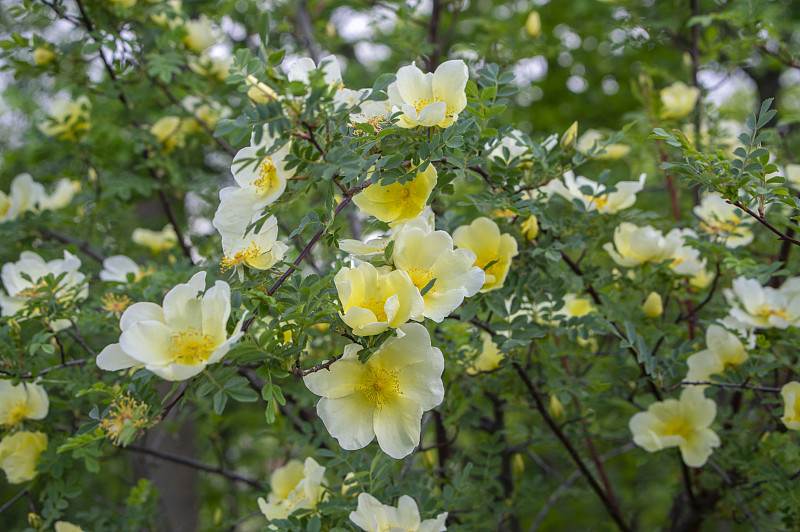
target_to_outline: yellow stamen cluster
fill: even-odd
[[[109,292],[100,298],[104,308],[104,310],[118,316],[132,304],[132,300],[124,294],[116,294]]]
[[[42,289],[46,287],[47,283],[43,280],[39,280],[36,285],[24,289],[18,293],[17,293],[15,297],[24,298],[32,298],[37,297],[43,295]]]
[[[399,385],[398,375],[399,371],[389,371],[384,368],[368,366],[365,369],[361,379],[361,385],[356,390],[361,392],[366,400],[380,409],[388,402],[398,395],[402,395]]]
[[[190,327],[184,331],[172,333],[171,344],[169,353],[173,358],[174,363],[185,365],[193,366],[205,364],[217,346],[209,337],[194,327]]]
[[[225,256],[220,264],[221,268],[221,271],[225,271],[245,262],[250,259],[256,258],[262,254],[260,247],[255,244],[255,242],[251,242],[250,246],[236,253],[232,256]]]
[[[406,270],[412,282],[420,291],[434,278],[432,272],[422,267],[413,267]],[[435,287],[434,285],[428,292],[433,292]]]
[[[10,405],[9,412],[9,422],[7,426],[10,427],[16,426],[18,423],[27,417],[27,405],[25,400],[21,399],[17,399]]]
[[[385,302],[374,298],[369,298],[360,306],[372,312],[375,316],[378,322],[387,322],[388,318],[385,309]]]
[[[147,418],[148,405],[137,401],[127,393],[114,399],[106,416],[99,426],[114,445],[126,445],[135,436],[140,434],[154,423]],[[128,435],[124,433],[126,428],[133,429]]]
[[[253,182],[253,186],[257,188],[262,194],[271,193],[280,187],[280,182],[277,176],[277,170],[271,158],[267,157],[259,166],[258,170],[259,174],[259,178]]]

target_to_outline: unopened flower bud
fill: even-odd
[[[512,468],[515,475],[520,476],[524,473],[525,469],[525,465],[524,460],[521,453],[515,453],[512,459]]]
[[[35,63],[39,66],[43,67],[48,65],[53,62],[57,54],[51,49],[39,46],[34,49],[33,54],[33,58]]]
[[[535,11],[531,11],[527,18],[525,25],[525,30],[528,36],[532,38],[537,38],[541,33],[541,20],[540,16],[538,12],[534,10]]]
[[[562,136],[560,140],[560,147],[565,151],[569,151],[573,149],[575,145],[578,133],[578,123],[576,120],[565,132]]]
[[[663,304],[661,296],[656,292],[650,292],[642,306],[642,310],[645,315],[650,318],[658,318],[663,312]]]
[[[548,410],[549,415],[555,420],[559,420],[563,418],[565,411],[564,405],[558,398],[555,394],[550,394],[550,402]]]
[[[522,223],[521,227],[521,231],[524,237],[532,241],[536,239],[539,234],[539,226],[538,221],[535,215],[531,215],[526,221]]]

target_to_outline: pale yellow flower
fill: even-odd
[[[448,127],[454,123],[467,104],[465,89],[469,74],[466,64],[461,60],[450,60],[439,65],[434,73],[424,73],[414,64],[402,67],[398,70],[396,80],[387,89],[393,113],[401,112],[396,125],[405,128],[412,128],[420,126],[433,126]]]
[[[61,178],[56,184],[55,188],[51,194],[44,193],[39,200],[39,208],[42,210],[56,210],[68,206],[76,194],[81,188],[80,182],[71,180],[66,178]]]
[[[661,118],[668,119],[679,119],[684,117],[691,113],[698,100],[700,93],[699,87],[690,87],[682,82],[676,82],[660,91],[660,96],[662,105]]]
[[[319,502],[327,498],[324,481],[325,467],[321,466],[312,458],[308,456],[303,464],[297,460],[291,460],[284,466],[275,470],[270,479],[271,490],[266,501],[262,496],[258,498],[258,507],[268,520],[284,519],[297,510],[313,510]]]
[[[742,343],[737,336],[718,325],[710,325],[706,333],[706,339],[707,349],[701,351],[690,356],[687,360],[689,370],[686,378],[687,382],[709,382],[711,375],[721,374],[729,368],[737,366],[743,363],[749,358]]]
[[[188,64],[191,70],[200,75],[206,76],[221,81],[225,81],[229,74],[229,71],[234,62],[233,56],[229,56],[222,58],[211,56],[208,51],[204,51],[197,57],[189,57]]]
[[[733,248],[749,244],[753,241],[754,235],[743,211],[727,202],[717,193],[709,193],[701,199],[700,204],[694,207],[693,212],[701,221],[700,227],[708,233],[718,235],[723,239],[726,247]]]
[[[785,168],[785,179],[787,183],[796,188],[800,188],[800,164],[787,164]]]
[[[688,387],[683,390],[679,400],[669,399],[651,404],[647,411],[635,414],[629,421],[629,428],[633,435],[634,443],[651,453],[666,448],[678,446],[685,464],[690,467],[702,467],[714,449],[722,444],[716,433],[709,428],[716,415],[716,403],[711,399],[705,398],[702,389],[697,387]]]
[[[36,477],[35,467],[41,452],[47,448],[48,441],[47,434],[40,432],[18,431],[3,438],[0,442],[0,467],[5,473],[7,480],[10,484],[17,484],[31,480]]]
[[[150,126],[149,130],[151,134],[155,136],[157,140],[162,146],[163,152],[170,153],[177,147],[184,147],[186,138],[182,119],[176,116],[165,116],[160,118]]]
[[[72,523],[63,521],[58,521],[54,523],[55,532],[84,532],[82,528]]]
[[[12,180],[8,194],[0,190],[0,222],[17,219],[21,215],[26,212],[36,212],[42,199],[45,195],[44,187],[35,181],[31,175],[27,173],[23,173],[18,175]]]
[[[442,532],[446,531],[447,512],[441,513],[434,519],[429,519],[422,521],[415,500],[406,495],[401,496],[396,507],[382,504],[379,500],[366,493],[361,493],[358,497],[358,505],[356,511],[350,513],[349,517],[351,521],[361,528],[365,532]]]
[[[509,234],[501,234],[499,227],[494,221],[485,217],[481,217],[474,220],[471,224],[457,228],[453,234],[453,241],[456,246],[472,251],[476,256],[475,265],[484,270],[486,276],[481,292],[487,292],[502,287],[510,268],[513,257],[517,255],[518,249],[516,240]]]
[[[396,337],[388,339],[363,365],[358,359],[358,352],[363,348],[356,343],[346,346],[342,357],[329,367],[329,371],[321,371],[304,376],[304,382],[311,392],[323,397],[317,404],[317,411],[328,431],[344,449],[353,450],[365,447],[376,437],[381,450],[393,458],[400,459],[410,454],[420,441],[422,413],[441,404],[444,396],[444,389],[441,377],[444,367],[444,360],[440,350],[431,346],[430,335],[422,324],[408,323],[397,329]]]
[[[729,312],[730,316],[749,327],[763,329],[775,327],[781,329],[785,329],[791,326],[800,326],[800,277],[788,279],[779,289],[761,285],[756,279],[750,279],[740,276],[732,282],[732,289],[725,289],[723,293],[727,301],[732,307]]]
[[[202,14],[199,18],[185,21],[184,26],[187,34],[183,37],[183,41],[189,49],[198,53],[202,52],[218,42],[219,38],[218,32],[206,15]]]
[[[536,239],[539,234],[539,226],[538,221],[535,215],[531,215],[527,220],[523,222],[520,229],[524,237],[532,241]]]
[[[393,226],[406,222],[418,216],[424,209],[437,181],[437,171],[431,163],[424,171],[417,171],[413,179],[408,180],[404,183],[396,182],[385,186],[378,183],[371,185],[353,197],[353,201],[364,214],[373,216]]]
[[[657,230],[651,226],[640,227],[628,222],[623,222],[614,230],[613,243],[607,243],[602,246],[618,265],[626,267],[636,266],[652,262],[662,262],[671,257],[676,249],[681,244],[682,240],[680,233],[670,233],[669,238],[665,238],[662,232]]]
[[[793,381],[788,383],[783,386],[780,393],[784,403],[784,412],[781,420],[788,429],[793,430],[800,430],[800,382]]]
[[[559,141],[559,145],[564,151],[568,151],[572,149],[576,144],[576,140],[578,132],[578,122],[574,121],[570,126],[562,135]]]
[[[102,281],[122,283],[128,283],[128,274],[132,275],[135,283],[150,272],[142,269],[135,261],[124,255],[115,255],[104,259],[103,264],[103,269],[99,272],[99,276]]]
[[[13,427],[25,419],[41,420],[45,418],[49,409],[49,399],[45,390],[41,385],[20,383],[14,387],[9,380],[0,380],[0,425],[7,427]]]
[[[465,370],[468,375],[475,375],[484,372],[491,372],[498,368],[505,357],[505,353],[500,352],[497,345],[494,342],[491,335],[483,330],[480,334],[482,342],[482,348],[479,354],[475,358],[470,361],[470,366]],[[474,355],[474,348],[472,352]]]
[[[576,147],[579,152],[586,153],[597,143],[600,143],[605,140],[605,135],[599,131],[594,129],[589,129],[578,139]],[[604,152],[594,157],[598,160],[616,160],[625,157],[631,150],[630,146],[618,143],[614,143],[604,146]]]
[[[249,88],[246,94],[254,103],[266,103],[270,101],[278,99],[278,94],[267,84],[258,80],[254,75],[248,75],[246,78],[246,82]]]
[[[563,175],[563,182],[558,179],[551,181],[544,187],[544,191],[551,197],[555,194],[562,197],[571,203],[577,199],[583,206],[585,211],[596,211],[606,214],[612,214],[633,206],[636,200],[636,194],[643,189],[646,175],[642,173],[638,181],[621,181],[613,185],[616,190],[612,192],[606,192],[607,187],[582,176],[575,177],[573,171],[566,171]]]
[[[136,228],[133,232],[131,238],[134,243],[147,247],[154,253],[162,252],[173,248],[178,242],[178,238],[172,226],[168,224],[160,231],[154,231],[142,228]]]
[[[342,319],[349,326],[353,328],[353,333],[360,336],[369,336],[379,334],[389,327],[397,328],[407,322],[411,317],[420,315],[424,310],[425,302],[407,273],[401,270],[395,270],[390,272],[380,271],[369,263],[362,263],[356,268],[343,268],[333,277],[344,312]]]
[[[50,108],[49,117],[38,127],[44,134],[62,139],[75,141],[84,136],[90,127],[89,118],[92,104],[84,94],[74,100],[59,98],[54,100]]]
[[[535,310],[539,322],[552,325],[558,323],[558,319],[566,319],[584,316],[596,310],[590,298],[586,297],[581,297],[576,294],[568,293],[563,296],[563,304],[560,309],[554,310],[557,304],[552,301],[543,301],[536,304]]]
[[[440,322],[461,304],[465,297],[470,297],[477,293],[484,284],[485,274],[480,268],[475,266],[475,254],[467,249],[453,249],[453,239],[446,231],[432,231],[427,228],[418,226],[406,226],[396,233],[392,260],[396,268],[407,273],[415,287],[421,292],[428,288],[423,297],[425,307],[420,316],[412,316],[412,320],[424,317]]]
[[[186,284],[178,284],[165,295],[162,306],[147,302],[137,303],[127,308],[120,319],[121,334],[118,343],[109,345],[97,356],[96,363],[101,370],[114,371],[135,367],[144,367],[165,380],[176,381],[188,379],[203,371],[207,365],[219,362],[242,335],[241,328],[242,320],[235,326],[233,334],[228,338],[226,327],[231,309],[229,284],[219,280],[209,290],[205,288],[205,272],[196,273]]]
[[[222,245],[224,257],[220,264],[223,270],[233,268],[239,276],[242,281],[244,277],[244,266],[258,270],[267,270],[283,259],[288,248],[286,244],[278,239],[278,222],[274,215],[268,216],[259,229],[247,232],[247,227],[257,222],[264,217],[262,212],[258,211],[252,216],[245,210],[237,210],[237,204],[223,200],[216,213],[213,222],[222,237]]]

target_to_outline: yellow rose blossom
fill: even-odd
[[[356,268],[343,268],[336,274],[334,281],[344,312],[342,319],[349,326],[353,328],[353,333],[360,336],[369,336],[379,334],[389,327],[396,328],[404,324],[412,317],[421,314],[425,305],[424,300],[406,272],[399,270],[388,272],[380,271],[369,263],[362,263]]]
[[[563,134],[560,139],[559,142],[560,147],[565,151],[569,151],[575,147],[578,131],[578,122],[574,121],[570,126]]]
[[[780,393],[784,403],[784,412],[781,420],[788,429],[793,430],[800,430],[800,382],[793,381],[788,383],[783,386]]]
[[[614,230],[613,243],[607,243],[602,246],[618,265],[626,267],[636,266],[650,262],[662,262],[671,257],[682,241],[681,234],[672,231],[666,238],[662,232],[650,226],[640,227],[628,222],[623,222]]]
[[[285,465],[275,470],[270,479],[271,491],[266,500],[262,497],[258,498],[258,507],[267,519],[284,519],[297,510],[313,510],[319,502],[326,499],[324,475],[326,468],[320,465],[312,458],[308,456],[303,464],[297,460],[291,460]]]
[[[270,101],[278,99],[278,94],[267,84],[258,80],[254,75],[247,75],[246,82],[250,87],[247,92],[247,97],[256,103],[266,103]]]
[[[577,150],[585,154],[597,143],[604,141],[606,135],[594,129],[588,129],[578,140],[576,146]],[[630,146],[624,144],[615,143],[606,145],[603,152],[594,157],[598,160],[616,160],[625,157],[631,150]]]
[[[467,104],[465,89],[469,75],[468,69],[463,60],[450,60],[439,65],[434,73],[424,73],[413,63],[398,70],[395,82],[389,85],[387,91],[393,113],[401,112],[396,125],[405,128],[412,128],[420,126],[433,126],[448,127],[454,123]]]
[[[183,24],[187,34],[183,37],[183,41],[189,49],[197,53],[200,53],[218,42],[218,35],[216,30],[209,19],[204,14],[199,17],[200,18],[188,20]]]
[[[55,532],[84,532],[82,528],[72,523],[64,521],[56,521],[54,525]]]
[[[538,221],[535,215],[531,215],[527,220],[523,222],[520,229],[524,237],[532,241],[536,239],[539,234],[539,226]]]
[[[710,380],[711,375],[721,374],[728,369],[742,364],[748,359],[748,355],[742,343],[737,336],[718,325],[710,325],[706,333],[706,339],[707,349],[701,351],[690,356],[687,360],[689,370],[686,378],[687,382],[706,382]]]
[[[397,329],[397,335],[389,339],[363,364],[358,360],[358,353],[363,347],[357,344],[346,345],[343,356],[324,371],[315,372],[304,377],[304,382],[311,392],[322,397],[317,405],[317,411],[329,433],[347,450],[361,449],[377,437],[381,450],[395,459],[405,458],[420,442],[422,413],[438,406],[444,398],[444,389],[441,377],[444,367],[444,360],[440,350],[432,346],[429,332],[420,324],[408,323]]]
[[[132,241],[137,244],[147,247],[154,253],[159,253],[171,249],[178,243],[178,239],[173,227],[168,224],[160,231],[154,231],[142,228],[136,228],[132,234]]]
[[[702,198],[700,204],[693,208],[693,212],[701,221],[700,225],[703,231],[722,238],[726,247],[733,248],[749,244],[754,240],[754,233],[745,217],[744,212],[724,200],[720,194],[714,193],[709,193]]]
[[[357,509],[349,514],[349,519],[365,532],[445,532],[448,512],[441,513],[434,519],[421,520],[420,514],[416,501],[407,495],[400,496],[397,506],[385,505],[372,496],[366,493],[361,493],[358,497]]]
[[[431,163],[424,171],[417,171],[413,179],[408,180],[404,183],[396,182],[389,185],[373,184],[354,196],[353,201],[364,214],[373,216],[393,226],[406,222],[418,216],[424,209],[437,181],[437,171]]]
[[[629,427],[635,444],[649,452],[653,452],[675,446],[679,447],[684,462],[687,466],[696,468],[704,465],[715,447],[722,443],[716,433],[709,428],[716,415],[716,402],[703,396],[703,390],[697,387],[690,387],[683,390],[679,400],[669,399],[649,405],[648,411],[635,414],[629,421]]]
[[[155,136],[157,140],[162,146],[163,152],[170,153],[177,147],[179,148],[185,146],[185,131],[183,127],[183,121],[178,116],[163,116],[151,125],[149,130],[151,134]]]
[[[31,480],[36,477],[35,467],[41,452],[47,448],[48,440],[47,435],[41,432],[19,431],[4,437],[0,442],[0,466],[3,470],[9,483],[18,484]]]
[[[495,370],[499,367],[501,362],[505,357],[505,353],[500,352],[497,346],[492,339],[491,335],[484,331],[479,334],[482,341],[482,348],[479,354],[470,362],[470,366],[466,369],[466,373],[470,375],[476,375],[482,372],[490,372]]]
[[[472,251],[476,256],[476,260],[474,264],[484,270],[486,277],[481,292],[487,292],[502,287],[510,267],[513,257],[517,255],[518,249],[516,240],[510,234],[501,234],[499,227],[495,222],[485,217],[475,219],[471,224],[457,228],[453,234],[453,241],[456,246]]]
[[[697,102],[700,95],[700,89],[696,87],[690,87],[682,82],[676,82],[660,91],[660,96],[662,105],[661,118],[668,119],[679,119],[688,115],[693,109]]]
[[[0,380],[0,425],[11,428],[26,419],[40,420],[45,418],[49,409],[49,398],[44,388],[37,384],[20,383],[14,387],[9,380]]]
[[[90,128],[89,120],[91,104],[87,96],[83,95],[74,100],[59,98],[55,99],[51,105],[49,115],[39,128],[44,134],[64,140],[76,141],[85,135]]]

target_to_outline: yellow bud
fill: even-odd
[[[330,22],[329,21],[326,25],[326,34],[328,38],[334,38],[336,35],[336,29],[335,25]]]
[[[214,524],[218,525],[222,523],[223,515],[222,511],[220,507],[217,507],[214,512],[213,519]]]
[[[283,331],[283,339],[282,344],[285,345],[292,343],[293,339],[291,330],[287,330]]]
[[[555,420],[559,420],[563,418],[565,411],[564,405],[558,398],[555,394],[550,394],[550,402],[548,410],[550,416]]]
[[[519,476],[524,473],[525,467],[524,461],[521,453],[516,453],[512,459],[512,468],[514,473]]]
[[[642,307],[642,310],[645,315],[650,318],[658,318],[663,312],[663,304],[661,296],[656,292],[651,292],[647,297]]]
[[[534,10],[535,11],[531,11],[527,18],[525,25],[525,30],[528,36],[532,38],[537,38],[541,33],[541,20],[540,16],[538,12]]]
[[[341,489],[342,496],[348,496],[348,492],[358,487],[358,483],[353,472],[349,472],[344,478]]]
[[[46,66],[53,62],[56,56],[56,53],[50,49],[43,47],[36,47],[33,52],[33,58],[35,63],[39,66]]]
[[[96,182],[98,178],[98,174],[96,170],[92,167],[90,167],[88,171],[88,178],[90,182],[94,183]]]
[[[522,234],[528,239],[532,241],[536,239],[539,234],[539,226],[538,221],[535,215],[531,215],[526,221],[522,223],[521,230]]]
[[[575,145],[578,133],[578,123],[576,120],[565,132],[562,136],[560,140],[560,147],[565,151],[569,151],[573,149]]]
[[[27,519],[30,527],[39,530],[43,525],[43,521],[42,517],[35,513],[31,512],[27,514]]]
[[[317,323],[312,326],[314,329],[322,333],[324,333],[328,331],[330,327],[330,323]]]

